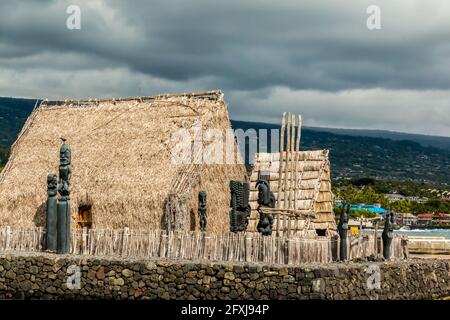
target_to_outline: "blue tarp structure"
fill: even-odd
[[[384,214],[388,212],[389,211],[383,208],[373,205],[359,204],[351,204],[351,209],[354,210],[364,210],[372,212],[379,214]],[[341,207],[343,205],[341,204],[336,204],[337,207]]]

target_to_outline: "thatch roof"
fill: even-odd
[[[311,218],[298,218],[291,222],[292,233],[308,237],[316,236],[316,229],[326,230],[327,235],[333,235],[336,228],[333,212],[329,157],[328,159],[329,150],[319,150],[317,151],[302,151],[291,153],[292,158],[297,160],[297,173],[292,180],[294,186],[295,176],[297,176],[297,187],[292,195],[292,199],[295,199],[297,211],[306,217],[310,214]],[[256,210],[258,206],[257,200],[258,196],[256,185],[258,178],[258,172],[266,172],[270,173],[270,184],[271,190],[274,194],[277,201],[277,208],[280,201],[281,208],[285,208],[284,203],[285,193],[281,192],[278,196],[280,160],[280,153],[257,153],[255,156],[254,167],[250,178],[251,182],[250,204],[252,209],[250,228],[256,230],[256,226],[259,216]],[[281,181],[285,181],[285,170],[283,161]],[[280,224],[280,231],[286,231],[287,224]],[[287,180],[291,181],[292,172],[288,171]],[[275,221],[274,226],[274,230],[278,229]]]
[[[205,93],[183,94],[170,94],[147,97],[105,100],[61,101],[43,101],[40,107],[34,110],[12,148],[10,159],[0,177],[0,225],[45,226],[46,190],[46,178],[49,173],[58,174],[60,137],[66,138],[72,149],[72,175],[71,186],[72,216],[75,224],[79,206],[87,203],[92,205],[94,228],[160,228],[164,219],[163,212],[169,198],[174,196],[188,203],[187,227],[198,229],[197,206],[197,190],[204,189],[208,194],[208,231],[218,233],[229,229],[229,179],[245,180],[244,165],[177,165],[172,162],[172,149],[171,134],[180,127],[190,130],[200,120],[204,129],[213,128],[222,130],[223,134],[231,128],[226,104],[221,91],[212,91]]]

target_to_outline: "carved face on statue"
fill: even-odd
[[[63,165],[70,165],[71,163],[71,149],[69,145],[65,143],[63,143],[60,149],[60,164]]]
[[[263,205],[267,205],[269,201],[269,187],[268,183],[264,180],[260,180],[257,182],[258,192],[258,204]]]
[[[57,190],[58,180],[56,175],[54,174],[50,174],[47,176],[48,194],[50,196],[54,196],[57,194]]]
[[[206,192],[202,190],[202,191],[199,192],[199,205],[202,206],[206,205]]]
[[[389,232],[392,233],[393,233],[394,223],[394,214],[392,213],[390,213],[389,218]]]

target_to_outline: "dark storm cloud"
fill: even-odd
[[[19,55],[32,55],[43,51],[72,52],[100,57],[111,61],[111,66],[121,65],[153,76],[177,81],[210,76],[217,77],[214,85],[232,89],[255,89],[280,85],[295,89],[341,90],[345,89],[381,87],[392,88],[444,89],[450,87],[449,61],[450,29],[444,29],[450,24],[443,21],[442,29],[427,25],[415,35],[422,21],[415,21],[414,17],[425,18],[416,11],[409,13],[388,4],[382,14],[384,29],[370,32],[364,25],[367,17],[365,10],[370,1],[334,1],[332,5],[319,4],[315,1],[285,1],[275,4],[271,1],[177,1],[137,1],[70,1],[48,1],[2,2],[0,18],[1,39],[6,45],[19,47],[1,48],[0,55],[8,57],[17,49]],[[79,4],[82,11],[82,31],[70,31],[65,28],[66,8],[69,3]],[[400,19],[411,27],[396,28],[394,21]],[[449,5],[442,8],[447,11],[450,17]]]
[[[236,118],[251,115],[274,122],[280,111],[299,107],[298,100],[315,106],[315,113],[309,112],[310,122],[319,125],[353,126],[350,119],[338,116],[345,109],[364,126],[373,127],[375,123],[364,118],[373,112],[363,105],[368,104],[361,96],[376,98],[376,105],[387,112],[394,96],[399,110],[402,105],[430,102],[438,111],[449,110],[444,98],[450,87],[450,6],[446,0],[427,2],[418,0],[380,1],[359,1],[343,0],[329,1],[297,0],[267,1],[263,0],[195,1],[176,0],[164,1],[124,0],[94,1],[7,1],[0,2],[0,95],[65,96],[77,97],[84,96],[149,94],[164,91],[183,91],[222,88],[230,98],[230,112]],[[366,7],[374,3],[381,7],[382,30],[369,31],[366,26]],[[76,4],[81,8],[81,30],[66,29],[67,5]],[[395,111],[391,115],[378,113],[377,127],[384,128],[391,126],[391,121],[402,121],[411,127],[417,116],[398,117]],[[417,105],[420,113],[431,106]],[[432,132],[424,127],[416,126],[420,132]],[[332,104],[336,98],[341,110]],[[450,131],[438,125],[447,135]],[[255,115],[256,107],[262,110]],[[417,101],[408,101],[413,96]]]

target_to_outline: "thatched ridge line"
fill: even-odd
[[[41,102],[39,108],[44,107],[65,106],[69,105],[86,106],[98,105],[99,103],[108,102],[115,102],[134,101],[136,100],[140,102],[162,102],[160,100],[166,100],[172,98],[180,98],[201,99],[205,99],[213,101],[223,101],[224,93],[220,90],[213,90],[211,91],[195,93],[179,93],[161,94],[153,96],[126,97],[124,98],[107,98],[99,99],[95,98],[74,100],[68,99],[63,100],[59,99],[54,100],[46,99]]]

